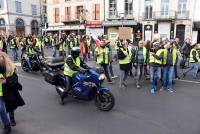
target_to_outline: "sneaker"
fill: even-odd
[[[10,120],[11,127],[12,126],[16,126],[16,121],[14,120]]]
[[[181,78],[177,76],[177,77],[174,78],[177,80],[179,80]]]
[[[121,89],[126,88],[126,86],[124,86],[123,84],[118,87]]]
[[[163,85],[160,89],[160,91],[163,91],[164,89]]]
[[[127,85],[125,83],[121,84],[125,87],[127,87]]]
[[[171,93],[175,92],[173,90],[173,89],[169,88],[170,89],[166,89]]]
[[[5,127],[3,131],[3,134],[10,134],[11,132],[11,126],[9,125]]]
[[[137,89],[140,89],[141,87],[138,83],[136,86]]]
[[[114,76],[110,78],[115,79],[119,77],[117,76]]]
[[[155,90],[153,89],[151,89],[151,93],[154,94],[155,92]]]

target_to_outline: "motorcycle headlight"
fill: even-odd
[[[106,78],[104,74],[102,74],[99,76],[99,80],[103,81],[104,79],[105,81],[105,77]]]

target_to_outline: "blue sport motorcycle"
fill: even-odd
[[[55,85],[57,93],[60,95],[61,99],[61,104],[64,104],[64,100],[62,98],[64,94],[64,97],[69,96],[73,97],[73,98],[86,101],[90,101],[94,100],[96,107],[100,110],[105,111],[109,111],[113,108],[115,104],[115,100],[113,95],[106,86],[102,86],[102,84],[105,79],[105,75],[98,69],[91,69],[83,73],[77,73],[72,76],[71,84],[69,85],[72,85],[70,89],[71,90],[66,91],[65,89],[67,84],[68,84],[64,75],[54,68],[53,70],[52,68],[50,69],[44,73],[45,79],[45,81],[53,85]]]

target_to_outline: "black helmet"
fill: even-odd
[[[78,47],[74,47],[71,49],[71,53],[72,57],[76,57],[74,58],[79,57],[80,52],[80,48]]]

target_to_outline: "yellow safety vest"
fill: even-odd
[[[149,62],[151,63],[155,63],[161,65],[163,65],[161,64],[165,61],[161,62],[163,61],[161,60],[156,59],[153,55],[150,55]],[[159,49],[156,53],[157,56],[161,56],[160,55],[163,51],[163,49]],[[165,52],[164,51],[164,53],[165,53]],[[165,56],[164,55],[164,57],[165,57]]]
[[[39,48],[40,52],[42,51],[42,41],[38,39],[36,39],[36,45],[35,46]]]
[[[65,51],[65,43],[64,41],[61,45],[60,43],[59,51]]]
[[[64,75],[71,77],[76,73],[77,73],[77,71],[73,71],[65,62],[64,69]],[[72,58],[75,65],[79,67],[80,67],[80,59],[81,58],[77,57],[75,62],[73,58]],[[70,55],[69,55],[68,58],[72,56]]]
[[[194,52],[192,51],[196,51],[196,57],[198,60],[199,63],[200,61],[199,54],[197,50],[193,48],[194,49],[191,49],[190,53],[190,57],[189,62],[191,63],[195,63],[197,61],[195,61],[192,53]]]
[[[125,54],[123,55],[127,55],[126,56],[124,59],[120,60],[119,59],[119,64],[129,64],[131,61],[131,51],[130,53],[128,49],[126,50],[125,50],[122,48],[119,49]]]
[[[15,43],[13,39],[12,39],[10,43],[10,48],[15,48]]]
[[[175,65],[177,57],[177,49],[175,48],[173,48],[173,65]]]
[[[147,50],[144,46],[143,48],[143,52],[144,62],[145,63],[147,59]]]
[[[0,40],[0,48],[2,51],[3,47],[3,42],[4,41]]]
[[[97,57],[97,64],[102,64],[103,63],[108,64],[109,62],[109,48],[105,47],[106,48],[98,47],[97,46],[96,51],[99,55]],[[99,54],[100,53],[102,54]]]
[[[28,55],[31,56],[35,54],[35,52],[33,48],[28,48]]]
[[[3,95],[2,83],[0,83],[0,97],[4,96]],[[4,78],[3,74],[0,74],[0,79],[4,79]]]

